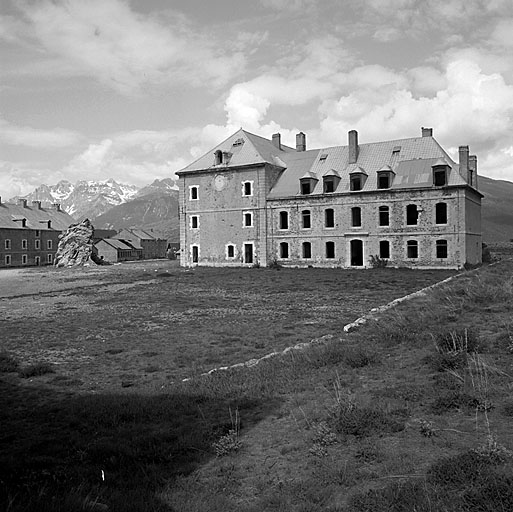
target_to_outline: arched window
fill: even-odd
[[[437,203],[435,207],[435,223],[438,224],[447,224],[447,203],[441,202],[443,203]]]
[[[309,210],[303,210],[301,214],[302,216],[302,227],[303,229],[307,229],[311,228],[311,211]]]
[[[285,211],[281,211],[279,214],[279,229],[288,229],[289,227],[288,212]]]

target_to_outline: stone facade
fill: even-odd
[[[350,132],[347,146],[307,151],[305,134],[298,134],[296,150],[282,145],[278,133],[270,141],[241,130],[206,155],[179,172],[181,257],[182,265],[236,266],[267,265],[275,261],[283,265],[364,268],[372,265],[372,258],[386,259],[389,265],[416,268],[460,268],[466,263],[475,264],[481,262],[481,224],[480,219],[481,195],[477,190],[477,158],[468,155],[467,146],[460,147],[460,164],[454,163],[433,138],[431,130],[423,128],[422,137],[387,142],[358,145],[358,133]]]

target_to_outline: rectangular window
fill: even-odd
[[[311,186],[309,181],[305,181],[301,182],[301,194],[303,195],[307,195],[311,193]]]
[[[361,227],[361,208],[359,207],[354,207],[351,209],[352,219],[352,226],[355,227]]]
[[[47,249],[51,250],[53,245],[52,240],[48,240],[47,243]]]
[[[190,200],[198,200],[199,198],[199,187],[197,186],[191,186],[189,187],[190,195]]]
[[[389,207],[387,206],[380,206],[379,209],[379,225],[382,226],[389,226]]]
[[[11,265],[11,255],[5,255],[5,265]]]
[[[35,230],[35,237],[40,237],[40,230]]]
[[[303,229],[307,229],[311,228],[311,214],[310,210],[306,210],[302,211],[302,227]]]
[[[379,246],[380,252],[379,254],[380,258],[385,259],[389,259],[390,257],[390,245],[389,241],[380,241]]]
[[[390,173],[386,172],[387,173],[382,173],[378,174],[378,181],[377,186],[378,184],[378,189],[386,189],[390,188],[391,181],[390,177]]]
[[[195,215],[192,215],[190,219],[191,223],[190,224],[191,229],[198,229],[199,227],[199,216]]]
[[[288,229],[289,225],[288,216],[288,212],[284,211],[280,211],[282,212],[279,212],[279,229]]]
[[[22,264],[27,264],[28,258],[29,257],[25,254],[23,254],[22,257]]]
[[[36,266],[40,266],[40,258],[39,256],[35,256],[35,264]]]
[[[279,246],[279,250],[280,258],[287,259],[285,258],[289,258],[289,244],[285,242],[281,242]]]
[[[53,256],[52,254],[48,254],[47,257],[47,263],[50,263],[50,265],[53,261]]]
[[[192,263],[198,263],[199,261],[199,246],[197,245],[192,245],[191,248],[191,255]]]
[[[326,258],[329,259],[334,259],[335,257],[335,243],[331,241],[327,241],[325,246],[326,252]]]
[[[447,240],[437,240],[436,243],[436,256],[437,258],[446,259],[448,256],[448,245]]]
[[[333,178],[327,179],[326,177],[324,180],[324,192],[327,193],[333,193],[335,190],[335,183]]]
[[[415,259],[418,258],[418,242],[413,240],[409,240],[408,242],[407,240],[407,258]]]
[[[311,257],[311,243],[309,242],[303,242],[302,247],[302,257],[305,259],[310,259]]]
[[[437,186],[445,186],[447,183],[447,174],[445,169],[439,169],[433,171],[433,177],[434,185]]]
[[[231,244],[230,244],[228,245],[227,246],[227,258],[234,258],[235,256],[235,246]]]
[[[335,227],[334,209],[329,208],[325,210],[325,227],[327,228],[331,228]]]
[[[363,186],[363,177],[359,175],[355,175],[357,176],[351,176],[350,179],[350,190],[353,191],[358,191],[362,190]]]
[[[418,223],[418,219],[419,213],[417,207],[417,205],[413,204],[408,204],[406,210],[406,224],[409,225],[417,225]]]
[[[253,213],[251,212],[243,212],[243,227],[252,227],[253,225]]]
[[[38,239],[36,239],[35,242],[35,248],[36,250],[40,250],[41,246],[40,245],[41,241]]]
[[[27,250],[28,245],[27,245],[28,243],[26,239],[23,239],[22,242],[22,250]]]
[[[447,224],[447,203],[437,203],[435,207],[435,220],[436,224]]]
[[[5,242],[5,249],[9,250],[10,248],[11,250],[11,241],[10,239],[6,239]]]
[[[253,182],[251,181],[244,181],[246,182],[242,182],[242,195],[245,196],[252,196],[253,194],[252,186]]]

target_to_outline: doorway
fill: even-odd
[[[199,247],[197,246],[192,246],[192,263],[198,263],[199,257]]]
[[[363,266],[364,262],[363,261],[363,244],[362,240],[351,240],[350,245],[350,250],[351,266]]]
[[[244,262],[247,263],[253,263],[253,244],[249,243],[245,243],[247,244],[244,244]]]

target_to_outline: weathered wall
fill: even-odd
[[[462,191],[463,199],[465,202],[465,253],[465,262],[472,264],[478,264],[482,262],[482,238],[481,215],[481,197],[468,188],[464,191]]]

